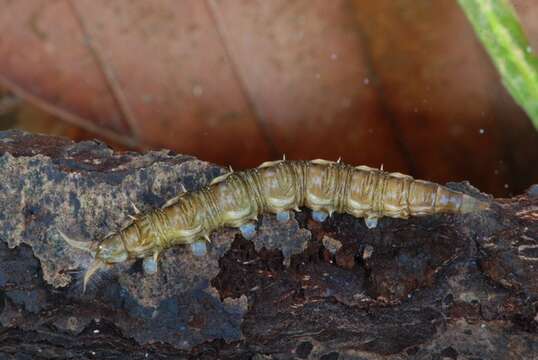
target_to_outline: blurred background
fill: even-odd
[[[455,0],[256,0],[113,0],[26,0],[22,1],[0,0],[0,129],[19,128],[31,131],[67,136],[75,140],[98,138],[121,150],[170,149],[234,168],[252,167],[266,160],[280,158],[285,153],[288,159],[341,158],[348,163],[384,168],[439,182],[468,180],[482,191],[501,196],[520,193],[532,183],[538,183],[538,133],[501,84],[498,74]],[[538,2],[531,0],[513,0],[532,47],[538,49]]]

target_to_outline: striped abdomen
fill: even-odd
[[[232,172],[216,179],[209,187],[198,192],[187,194],[179,199],[177,203],[162,210],[169,220],[169,237],[175,239],[170,243],[189,243],[204,237],[217,228],[223,226],[238,227],[256,219],[259,214],[265,212],[278,214],[290,210],[296,210],[304,206],[315,211],[329,213],[338,212],[371,219],[385,216],[401,218],[439,213],[465,213],[486,208],[487,204],[472,197],[434,183],[414,179],[409,176],[397,173],[390,173],[366,167],[352,167],[343,163],[315,160],[310,162],[282,160],[263,164],[255,169],[239,172]]]

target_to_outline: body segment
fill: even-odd
[[[322,221],[334,212],[345,213],[364,218],[368,227],[375,227],[378,218],[385,216],[397,218],[404,218],[441,213],[465,213],[487,209],[488,203],[431,182],[416,180],[409,176],[398,173],[389,173],[363,166],[354,167],[343,163],[323,160],[303,161],[292,161],[280,160],[264,163],[257,168],[239,172],[231,172],[217,178],[208,186],[198,191],[184,194],[162,208],[142,215],[135,216],[133,222],[119,232],[104,239],[95,249],[89,247],[85,249],[95,253],[95,263],[86,271],[85,282],[100,268],[129,259],[144,258],[144,269],[149,272],[155,272],[158,257],[161,252],[172,246],[184,244],[195,244],[196,253],[203,253],[200,243],[208,240],[211,232],[223,226],[240,228],[245,237],[251,237],[255,231],[253,223],[259,214],[266,212],[277,214],[278,221],[288,221],[290,210],[297,210],[301,207],[311,208],[315,220]],[[80,243],[64,237],[73,245],[80,248]]]

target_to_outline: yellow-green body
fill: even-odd
[[[130,259],[151,257],[156,261],[162,251],[172,246],[192,243],[209,238],[210,233],[221,227],[238,227],[255,220],[262,213],[275,213],[307,207],[315,211],[346,213],[368,219],[384,217],[403,218],[440,213],[465,213],[482,210],[488,207],[486,203],[475,198],[431,182],[416,180],[409,176],[398,173],[390,173],[363,166],[353,167],[343,163],[323,160],[303,161],[292,161],[280,160],[265,163],[254,169],[229,173],[214,179],[210,185],[198,191],[183,194],[163,208],[135,217],[132,223],[119,232],[104,239],[96,249],[96,261],[86,274],[86,280],[100,267]]]

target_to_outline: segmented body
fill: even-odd
[[[136,217],[132,223],[119,232],[103,240],[95,251],[96,261],[87,274],[87,278],[100,267],[134,258],[146,258],[154,261],[155,270],[158,256],[164,249],[181,244],[191,244],[209,238],[210,233],[223,226],[242,227],[255,221],[260,213],[284,214],[290,210],[305,207],[312,209],[317,214],[347,213],[357,217],[365,218],[370,227],[375,226],[375,219],[385,216],[396,218],[403,218],[440,213],[466,213],[487,208],[487,203],[467,195],[431,182],[416,180],[409,176],[398,173],[388,173],[380,170],[362,166],[354,167],[343,163],[323,160],[303,161],[292,161],[281,160],[265,163],[254,169],[229,173],[214,179],[210,185],[198,191],[183,194],[162,208]]]

